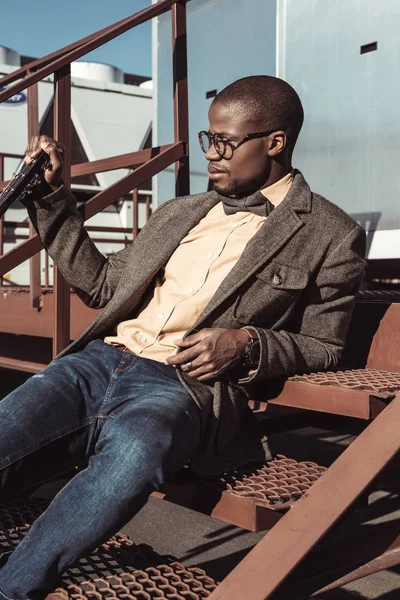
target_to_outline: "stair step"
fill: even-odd
[[[91,553],[80,560],[63,574],[58,588],[52,591],[57,592],[67,600],[101,600],[123,598],[127,600],[140,600],[153,598],[159,600],[171,598],[182,600],[201,600],[208,597],[216,587],[216,582],[201,569],[194,567],[186,567],[171,555],[160,555],[146,544],[135,544],[124,533],[118,533]],[[6,552],[14,549],[22,540],[32,522],[46,509],[48,501],[32,498],[18,500],[6,505],[0,505],[0,551]]]

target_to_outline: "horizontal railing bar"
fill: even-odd
[[[22,80],[18,81],[0,93],[0,103],[6,100],[37,82],[95,49],[101,46],[136,26],[143,23],[168,11],[178,0],[160,0],[159,2],[111,26],[99,35],[93,36],[86,42],[53,61],[40,68]],[[0,78],[0,84],[3,85],[2,81]]]
[[[14,358],[2,357],[0,356],[0,368],[22,371],[30,373],[37,373],[41,372],[45,367],[46,369],[47,364],[38,363],[20,360]]]
[[[82,208],[86,220],[90,218],[120,198],[124,196],[132,190],[138,187],[143,183],[185,155],[187,145],[183,142],[178,142],[139,167],[133,172],[113,184],[86,202]]]
[[[112,157],[77,164],[71,166],[71,178],[124,168],[133,168],[141,165],[148,161],[162,152],[171,148],[173,144],[168,144],[160,146],[137,151]],[[6,181],[0,182],[0,188],[8,184],[10,180]],[[139,193],[143,193],[146,191],[139,191]]]
[[[24,262],[43,248],[42,244],[38,236],[36,235],[23,242],[0,257],[0,277],[17,266]]]
[[[23,159],[25,155],[21,154],[17,154],[2,152],[0,152],[0,157],[9,158],[19,159]]]
[[[89,162],[82,163],[71,166],[71,178],[75,177],[109,171],[124,168],[132,168],[143,164],[159,154],[172,147],[172,143],[158,147],[151,148],[134,152]]]
[[[128,238],[95,238],[91,237],[92,241],[99,243],[113,243],[117,244],[130,243],[132,242],[132,238],[126,239]],[[4,240],[9,242],[19,240],[24,240],[29,239],[29,236],[22,234],[18,234],[14,235],[10,234],[4,234]],[[132,227],[129,231],[130,235],[132,235]]]
[[[1,85],[7,85],[17,80],[36,69],[46,65],[58,58],[81,46],[87,42],[108,31],[111,27],[122,24],[130,17],[126,17],[117,22],[112,26],[108,26],[58,50],[43,57],[33,61],[13,72],[1,78]],[[135,13],[137,15],[148,9],[144,9]]]
[[[18,285],[10,284],[7,281],[8,285],[4,285],[0,286],[0,293],[5,293],[9,292],[13,294],[29,294],[30,289],[28,285]],[[42,285],[42,294],[45,295],[49,294],[49,295],[53,294],[53,286]],[[76,293],[71,287],[70,293],[72,295],[76,295]]]
[[[105,190],[95,196],[82,207],[82,211],[86,220],[98,213],[121,197],[125,195],[131,190],[136,188],[174,162],[180,159],[186,151],[186,145],[182,142],[178,142],[152,159]],[[41,250],[42,246],[39,236],[35,235],[0,257],[0,277],[14,268]]]
[[[110,233],[132,233],[132,228],[113,227],[101,226],[87,226],[86,229],[88,231]],[[4,227],[15,228],[29,228],[29,222],[24,222],[10,221],[8,222],[4,222]],[[146,204],[143,201],[142,204]],[[13,235],[12,233],[7,235]]]
[[[62,56],[96,37],[96,35],[103,33],[108,30],[110,26],[108,26],[102,29],[66,46],[43,57],[35,60],[23,66],[0,79],[2,86],[10,84],[36,69],[46,65],[58,58]],[[120,24],[127,19],[123,18],[115,24]]]
[[[5,233],[3,236],[4,241],[15,241],[19,239],[23,239],[24,240],[29,238],[29,235],[21,234],[9,234]]]

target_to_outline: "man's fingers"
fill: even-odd
[[[46,147],[50,145],[51,146],[55,146],[58,152],[61,154],[65,151],[63,145],[49,137],[44,135],[40,136],[33,136],[29,141],[26,152],[28,157],[33,159],[40,155],[43,150],[47,152]]]
[[[60,154],[57,144],[54,142],[49,143],[47,142],[41,142],[41,149],[49,155],[51,162],[51,171],[60,169],[63,163]]]
[[[189,350],[183,351],[170,357],[165,361],[167,365],[179,366],[188,362],[192,362],[197,358],[199,353],[194,351],[191,349]]]
[[[203,368],[204,366],[204,361],[201,357],[200,355],[192,360],[189,360],[180,365],[180,367],[181,371],[187,373],[191,374],[191,373]]]
[[[203,337],[200,337],[198,333],[191,335],[184,338],[185,339],[175,340],[174,343],[180,348],[188,348],[198,343],[202,338]]]
[[[202,365],[202,366],[187,373],[190,377],[197,379],[200,381],[206,381],[211,379],[215,379],[219,374],[219,372],[209,365]]]

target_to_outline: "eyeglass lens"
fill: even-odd
[[[217,135],[214,136],[209,134],[206,132],[202,132],[200,135],[200,144],[203,152],[207,152],[213,142],[216,152],[221,156],[223,156],[226,150],[226,143]]]

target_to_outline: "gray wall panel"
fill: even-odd
[[[279,64],[278,75],[290,82],[300,94],[305,108],[306,119],[295,156],[297,165],[304,173],[314,188],[355,216],[370,229],[400,229],[400,214],[399,207],[400,183],[397,173],[400,133],[398,98],[400,89],[398,28],[400,13],[400,3],[396,0],[279,0]],[[378,42],[378,50],[360,55],[360,47],[371,42]]]
[[[207,185],[206,164],[197,140],[197,132],[208,127],[207,113],[211,100],[206,100],[206,92],[215,89],[219,90],[240,77],[257,74],[275,74],[276,66],[276,0],[193,0],[187,5],[188,15],[188,57],[189,79],[191,181],[191,193],[205,191]],[[159,19],[157,30],[158,41],[157,48],[156,90],[157,96],[157,144],[171,143],[173,137],[172,110],[171,26],[169,12]],[[157,187],[158,205],[174,196],[174,177],[172,172],[167,171],[158,176]]]

